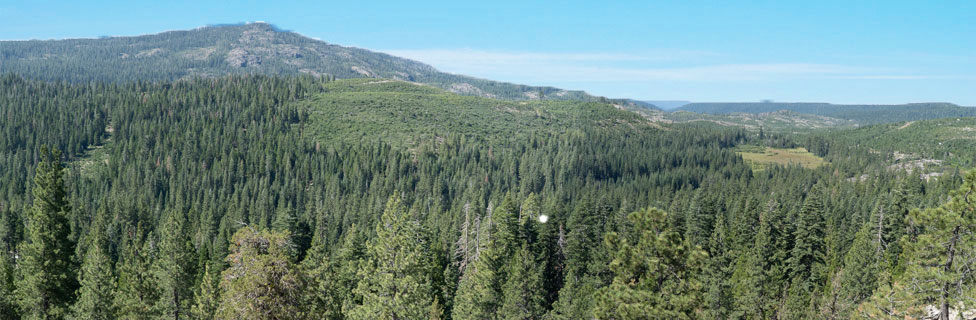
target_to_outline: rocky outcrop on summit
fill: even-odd
[[[174,31],[145,36],[45,41],[0,41],[0,73],[15,73],[31,78],[44,80],[82,82],[95,81],[112,82],[172,80],[196,77],[216,77],[231,74],[255,74],[331,76],[338,78],[387,78],[421,83],[438,87],[461,94],[515,100],[528,100],[539,91],[558,94],[547,94],[547,99],[592,101],[599,99],[580,91],[565,91],[555,88],[530,86],[499,82],[441,72],[424,63],[358,48],[335,45],[279,29],[268,23],[250,23],[246,24],[209,26],[186,31]]]

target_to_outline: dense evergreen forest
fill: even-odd
[[[0,81],[0,318],[59,319],[720,319],[909,318],[971,309],[976,295],[975,173],[964,174],[964,166],[947,166],[936,180],[887,167],[893,160],[877,146],[899,143],[881,140],[870,146],[842,135],[785,135],[711,126],[657,124],[607,103],[570,101],[506,101],[457,95],[432,87],[380,79],[334,80],[330,77],[245,75],[152,82],[46,82],[7,74]],[[736,153],[737,146],[805,147],[830,163],[813,169],[789,165],[755,170]]]

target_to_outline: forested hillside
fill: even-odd
[[[174,31],[151,35],[89,39],[5,41],[0,42],[0,73],[15,73],[44,80],[81,82],[95,81],[104,82],[153,81],[243,74],[296,75],[304,74],[342,78],[384,78],[405,80],[433,85],[459,94],[518,100],[540,99],[563,100],[598,100],[581,91],[570,91],[549,87],[530,86],[499,82],[440,72],[431,66],[415,61],[358,48],[341,46],[305,37],[296,33],[279,30],[267,23],[248,23],[250,24],[209,26],[185,31]]]
[[[942,307],[956,310],[973,298],[973,201],[974,175],[964,184],[961,168],[947,167],[942,176],[927,181],[903,170],[887,170],[885,156],[834,135],[791,136],[704,125],[662,126],[606,103],[496,100],[463,96],[415,83],[376,79],[336,80],[319,77],[234,76],[180,81],[78,84],[32,80],[8,74],[0,79],[0,279],[0,311],[4,318],[383,319],[481,319],[810,318],[917,317]],[[827,162],[813,169],[789,164],[755,171],[735,152],[745,146],[808,147]]]
[[[976,116],[976,108],[968,107],[963,107],[949,103],[920,103],[897,105],[839,105],[824,103],[788,103],[767,102],[763,103],[693,103],[682,106],[679,110],[710,114],[750,113],[755,114],[766,113],[783,110],[854,121],[858,124],[863,125],[955,117],[969,117]]]
[[[625,128],[629,130],[646,127],[648,121],[633,113],[617,109],[605,103],[572,101],[510,101],[457,95],[437,88],[403,81],[376,79],[355,79],[330,82],[323,87],[321,93],[313,95],[301,103],[304,110],[309,112],[310,121],[307,134],[314,136],[316,140],[330,145],[339,142],[355,143],[366,142],[381,142],[412,147],[425,143],[434,143],[452,135],[458,135],[474,140],[511,143],[542,133],[567,133],[579,128]]]
[[[812,150],[821,150],[834,149],[823,144],[840,144],[847,145],[852,148],[880,156],[878,163],[888,170],[906,170],[931,177],[943,174],[945,170],[955,168],[969,168],[976,167],[976,118],[968,118],[953,118],[895,123],[869,126],[852,130],[830,131],[818,133],[809,138]]]
[[[661,118],[674,123],[708,123],[720,126],[733,127],[740,127],[752,131],[764,131],[784,133],[804,133],[817,132],[829,130],[850,129],[858,126],[855,121],[782,110],[773,112],[755,114],[747,113],[713,114],[678,111],[660,114]]]

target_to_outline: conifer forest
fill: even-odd
[[[969,107],[921,105],[809,107],[740,122],[749,109],[735,115],[701,110],[664,111],[646,103],[441,73],[421,63],[365,50],[331,45],[260,24],[231,25],[125,38],[0,42],[0,319],[968,319],[976,314],[976,114]],[[696,111],[706,120],[661,120]],[[201,59],[199,48],[216,43]]]

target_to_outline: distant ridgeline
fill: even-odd
[[[514,100],[571,100],[594,101],[603,99],[579,91],[506,83],[441,72],[429,65],[416,61],[358,48],[335,45],[303,36],[297,33],[280,30],[267,23],[209,26],[186,31],[173,31],[150,35],[88,39],[9,41],[0,42],[0,73],[15,73],[29,78],[54,81],[86,82],[90,81],[122,83],[132,81],[164,81],[196,77],[214,77],[226,75],[255,74],[293,75],[302,74],[340,78],[383,78],[403,80],[433,85],[458,94]],[[643,107],[654,107],[644,102]]]
[[[964,107],[949,103],[919,103],[896,105],[838,105],[826,103],[780,103],[771,102],[767,103],[694,103],[683,106],[677,109],[692,112],[713,114],[748,113],[758,114],[786,110],[803,113],[856,121],[859,125],[864,125],[954,117],[965,117],[976,116],[976,108]]]

